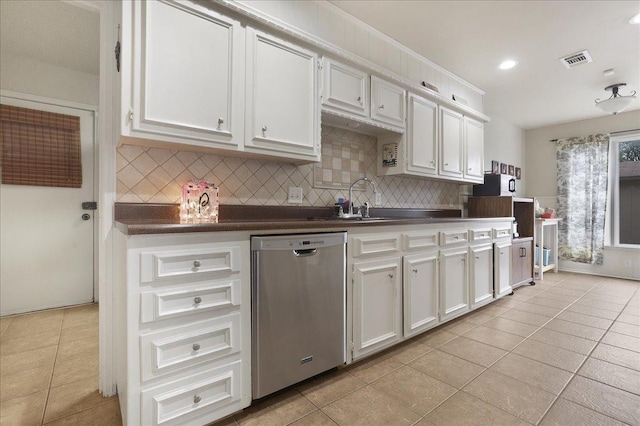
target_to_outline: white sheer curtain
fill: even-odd
[[[559,225],[559,254],[561,259],[581,263],[602,264],[603,254],[608,178],[608,154],[609,136],[599,134],[583,137],[557,140],[558,215],[564,219]]]

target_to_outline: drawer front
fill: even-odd
[[[236,312],[225,316],[147,334],[140,337],[141,351],[141,365],[142,379],[147,380],[206,361],[211,361],[240,351],[241,347],[240,330],[240,313]]]
[[[165,290],[159,289],[141,294],[141,322],[144,323],[206,311],[210,311],[240,305],[241,301],[241,282],[238,278],[234,280],[220,281],[199,285],[179,287]]]
[[[241,384],[242,380],[241,361],[236,362],[214,369],[208,370],[193,376],[188,376],[176,381],[146,390],[141,392],[142,411],[141,416],[141,425],[174,425],[187,423],[191,419],[215,412],[240,401],[241,397]]]
[[[492,238],[492,229],[486,229],[470,230],[470,240],[474,242],[479,241],[490,241]]]
[[[438,231],[411,231],[403,234],[403,250],[423,249],[434,248],[438,246]]]
[[[222,247],[216,248],[193,250],[171,251],[141,253],[140,257],[141,267],[141,283],[150,283],[177,278],[198,279],[197,276],[208,273],[233,273],[239,271],[240,263],[240,247]]]
[[[390,235],[370,236],[363,236],[361,237],[357,236],[353,238],[353,257],[389,254],[398,252],[400,247],[400,236],[396,234],[388,234]]]
[[[496,239],[507,238],[511,236],[512,231],[511,227],[507,227],[503,228],[493,228],[493,238]]]
[[[469,234],[467,230],[461,231],[457,230],[455,231],[442,231],[440,234],[440,242],[442,246],[446,246],[451,245],[462,243],[467,243],[469,240]]]

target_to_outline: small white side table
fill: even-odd
[[[543,280],[543,276],[544,272],[552,270],[557,273],[558,269],[558,224],[563,218],[559,218],[543,219],[539,218],[535,220],[535,231],[534,235],[535,245],[538,246],[538,257],[537,262],[534,263],[534,274],[537,274],[536,279]],[[546,241],[546,243],[551,251],[549,264],[545,266],[543,264],[544,255],[543,249],[545,242],[545,228],[549,230],[550,241]]]

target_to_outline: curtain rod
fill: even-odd
[[[640,129],[628,129],[630,130],[626,130],[613,132],[608,133],[608,135],[618,135],[635,132],[639,132],[640,130]],[[559,139],[557,138],[553,139],[550,139],[549,142],[558,142]]]

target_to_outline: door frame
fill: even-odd
[[[99,173],[98,132],[99,121],[98,118],[98,107],[93,105],[74,102],[35,95],[7,90],[0,89],[0,96],[5,98],[67,108],[90,112],[93,116],[93,178],[93,200],[84,200],[87,201],[95,201],[98,196],[99,187],[98,183]],[[93,302],[98,302],[99,283],[98,264],[99,264],[98,247],[98,209],[93,212],[93,275],[92,298]]]

